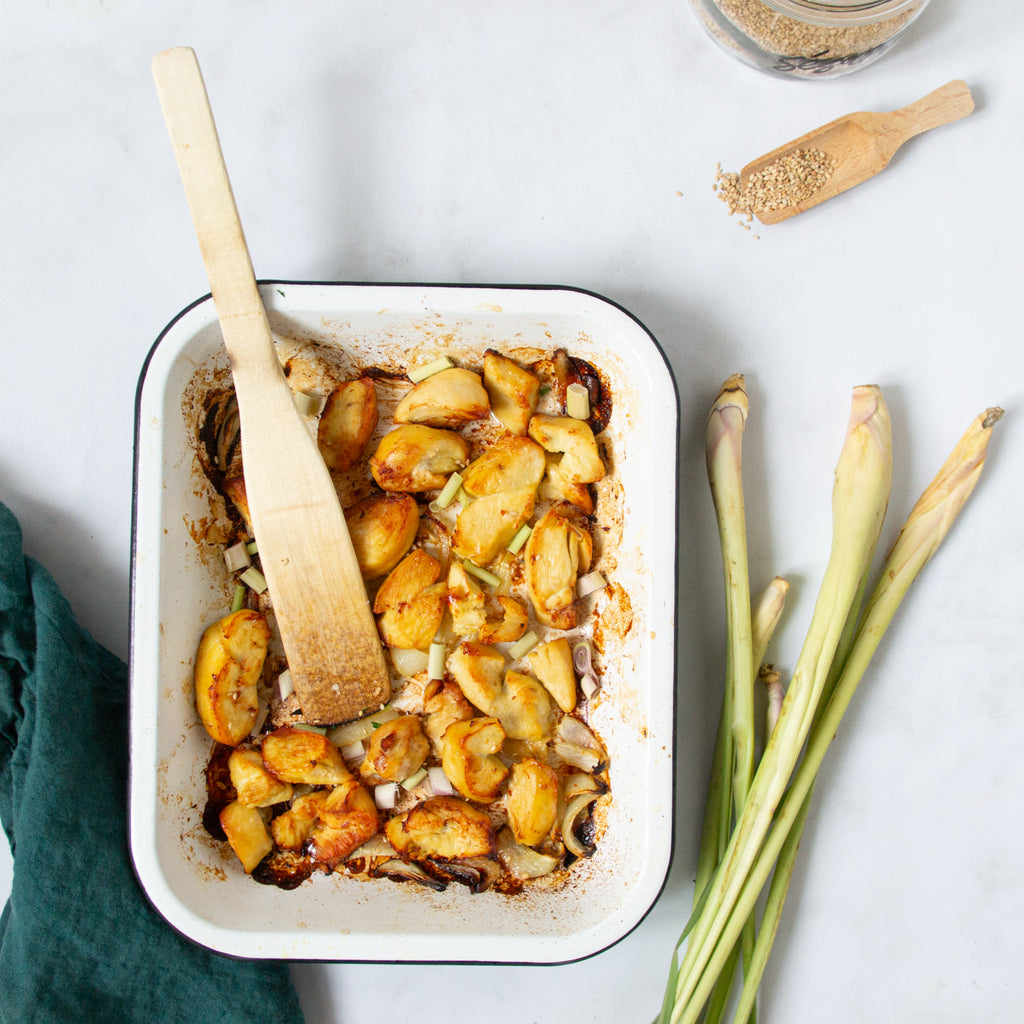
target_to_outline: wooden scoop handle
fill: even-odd
[[[954,80],[944,85],[911,104],[890,113],[867,115],[876,121],[873,127],[879,139],[879,146],[884,150],[887,161],[904,142],[924,132],[970,115],[974,108],[974,102],[970,89],[963,80]]]

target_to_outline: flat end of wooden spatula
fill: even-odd
[[[230,363],[238,404],[246,498],[277,624],[304,719],[320,726],[349,720],[380,707],[390,698],[390,678],[376,626],[338,496],[316,444],[299,413],[282,372],[248,252],[198,62],[192,49],[182,46],[159,54],[152,62],[153,73],[193,219]]]
[[[748,163],[739,174],[739,192],[750,212],[764,225],[774,224],[812,208],[874,176],[886,167],[897,149],[909,139],[923,132],[965,117],[974,110],[974,102],[969,87],[961,80],[954,80],[903,108],[886,112],[862,111],[846,115],[813,130]]]

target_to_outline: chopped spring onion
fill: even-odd
[[[434,503],[438,509],[444,509],[448,507],[455,498],[461,487],[463,479],[461,475],[457,472],[453,472],[442,489]]]
[[[414,383],[418,383],[433,375],[446,369],[452,368],[454,364],[448,357],[444,356],[427,363],[423,364],[408,371],[408,377]]]
[[[336,726],[329,731],[328,737],[338,748],[343,748],[352,742],[365,740],[371,736],[375,730],[386,722],[398,717],[398,712],[390,706],[385,707],[365,717]]]
[[[402,789],[409,791],[413,789],[423,781],[427,776],[427,769],[422,767],[400,783]]]
[[[577,383],[569,384],[566,390],[566,411],[568,416],[583,420],[589,419],[590,413],[589,392],[584,385]]]
[[[320,411],[322,401],[322,397],[314,391],[303,390],[298,392],[293,395],[296,407],[302,416],[307,417],[315,415]]]
[[[396,803],[398,786],[397,783],[389,782],[374,787],[374,797],[376,806],[382,810],[389,810],[394,809]]]
[[[517,554],[522,548],[532,533],[532,528],[528,525],[523,525],[518,531],[507,546],[507,550],[513,554]]]
[[[599,681],[596,675],[591,671],[589,671],[580,678],[580,686],[587,700],[591,700],[599,689]]]
[[[573,646],[573,663],[575,671],[581,676],[592,671],[592,660],[593,652],[590,643],[586,641],[582,641]]]
[[[275,694],[278,699],[282,701],[294,693],[294,684],[289,670],[285,669],[278,677],[275,686]]]
[[[258,553],[258,547],[257,542],[254,538],[245,545],[247,553],[251,556]]]
[[[267,583],[265,578],[261,572],[252,565],[239,576],[239,579],[257,593],[261,594],[267,590]]]
[[[313,725],[303,722],[294,722],[291,726],[297,730],[326,736],[328,730],[327,727]]]
[[[456,495],[458,501],[462,506],[466,506],[472,502],[473,498],[465,489],[461,484]]]
[[[579,578],[577,582],[577,597],[583,598],[599,590],[604,589],[607,585],[607,581],[599,571],[593,571]]]
[[[347,761],[361,761],[365,755],[365,749],[361,740],[355,740],[341,748],[342,757]]]
[[[245,602],[246,588],[244,584],[237,584],[234,589],[231,611],[232,613],[239,611],[243,608]]]
[[[482,568],[467,560],[462,563],[466,571],[488,585],[493,586],[498,586],[502,583],[500,578],[487,570]]]
[[[442,767],[437,766],[428,768],[427,772],[429,783],[434,794],[440,796],[449,796],[454,795],[454,790],[449,780]]]
[[[539,638],[536,633],[531,630],[526,633],[517,641],[512,646],[509,650],[509,654],[513,661],[523,657],[537,646],[539,642]]]
[[[444,679],[445,667],[445,646],[443,642],[435,640],[430,645],[428,656],[428,678],[432,680]]]
[[[224,560],[228,572],[232,574],[247,568],[251,565],[251,559],[243,542],[237,542],[224,550]]]

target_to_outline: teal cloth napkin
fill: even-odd
[[[285,963],[229,959],[199,947],[172,930],[149,905],[133,874],[127,844],[127,672],[125,664],[98,644],[80,627],[50,574],[22,552],[21,528],[10,510],[0,502],[0,818],[15,860],[12,893],[0,919],[0,1021],[21,1024],[59,1022],[230,1024],[259,1021],[302,1024],[302,1013]]]

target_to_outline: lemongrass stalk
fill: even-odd
[[[771,639],[781,618],[790,585],[783,577],[775,576],[762,593],[752,612],[752,637],[753,665],[756,671],[763,662]]]
[[[781,673],[770,666],[764,665],[759,671],[759,678],[765,688],[767,700],[765,720],[764,740],[766,746],[774,730],[781,712],[785,694]]]
[[[833,491],[833,529],[832,548],[806,637],[777,723],[757,770],[740,820],[732,835],[722,864],[715,874],[703,911],[690,934],[685,955],[679,965],[672,1024],[694,1024],[731,950],[718,945],[800,754],[850,610],[870,562],[886,511],[891,481],[891,427],[885,403],[877,386],[854,388],[850,419],[835,475]]]
[[[754,672],[750,596],[742,474],[742,441],[749,407],[742,374],[734,374],[723,384],[709,416],[706,432],[706,456],[708,477],[718,525],[725,580],[726,616],[728,642],[726,656],[726,689],[731,697],[728,718],[733,746],[732,771],[732,800],[738,818],[748,792],[754,764],[754,705],[753,686]]]
[[[737,903],[736,915],[722,938],[723,944],[735,943],[746,914],[752,911],[774,863],[775,869],[751,968],[746,974],[735,1019],[742,1022],[744,1006],[750,1004],[768,958],[820,766],[859,683],[907,591],[938,548],[975,487],[984,464],[992,427],[1002,417],[1002,409],[992,408],[976,417],[912,510],[888,556],[853,639],[850,650],[831,697],[814,726],[804,757],[793,777],[792,785],[779,805],[774,828],[761,849]]]

